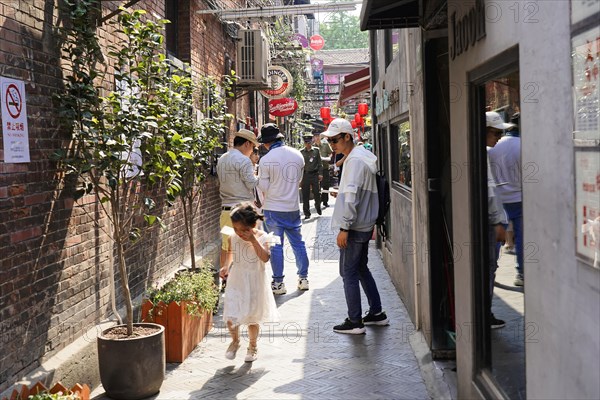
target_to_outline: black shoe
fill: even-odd
[[[490,317],[490,326],[492,329],[496,329],[501,328],[505,326],[505,321],[500,319],[495,318],[494,314],[492,313]]]
[[[342,324],[334,326],[333,329],[334,332],[348,334],[364,334],[366,330],[363,323],[359,322],[355,323],[346,318]]]
[[[310,214],[306,215],[304,217],[305,221],[306,220],[310,218]]]
[[[377,314],[372,314],[370,311],[364,316],[363,321],[364,325],[378,325],[380,326],[389,325],[389,319],[384,311],[381,312]]]
[[[329,206],[328,203],[323,203],[322,206],[323,208],[327,208]]]
[[[322,215],[322,211],[320,208],[316,210],[316,211],[318,215]]]

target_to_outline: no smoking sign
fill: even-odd
[[[30,161],[26,101],[25,85],[24,81],[17,80],[9,78],[0,77],[0,100],[2,123],[2,136],[4,148],[4,162],[21,163]]]
[[[6,90],[5,97],[5,101],[6,107],[8,112],[11,117],[16,119],[20,116],[22,109],[22,98],[21,93],[18,87],[14,84],[9,84]]]

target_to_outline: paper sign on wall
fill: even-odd
[[[23,81],[0,77],[0,102],[2,121],[2,127],[1,131],[3,139],[4,151],[4,163],[21,163],[30,162],[29,142],[28,133],[27,116],[25,90],[25,84]]]

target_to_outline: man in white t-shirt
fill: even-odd
[[[298,290],[308,290],[309,286],[307,277],[309,264],[306,247],[301,234],[301,222],[298,189],[301,183],[304,169],[304,159],[300,151],[285,145],[282,140],[283,136],[276,124],[268,123],[261,128],[261,134],[259,140],[269,152],[259,160],[259,174],[258,189],[262,191],[264,195],[263,211],[267,230],[280,237],[280,243],[271,248],[271,264],[273,273],[272,290],[274,294],[281,295],[287,292],[283,281],[284,259],[283,250],[284,234],[289,240],[295,256],[298,276]]]
[[[258,180],[254,173],[254,167],[249,157],[257,146],[259,146],[259,142],[253,132],[245,129],[240,129],[235,135],[232,148],[220,157],[217,163],[217,173],[220,185],[220,195],[222,203],[220,218],[220,227],[228,226],[232,227],[230,213],[233,207],[242,202],[253,202],[255,198],[254,191],[257,184]],[[227,277],[229,267],[232,262],[232,252],[229,248],[227,235],[223,235],[220,261],[221,275]]]

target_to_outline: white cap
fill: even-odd
[[[341,118],[335,118],[329,125],[328,130],[321,134],[327,137],[333,137],[338,135],[342,133],[347,133],[351,135],[354,140],[354,134],[352,126],[350,122],[345,119]]]
[[[505,121],[502,118],[499,113],[495,112],[486,112],[486,127],[492,127],[494,128],[503,130],[508,129],[515,126],[515,124],[503,122]]]

